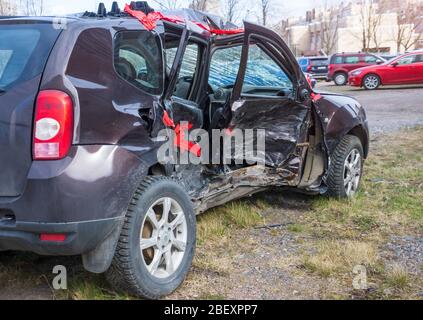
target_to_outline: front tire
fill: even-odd
[[[328,195],[341,198],[352,198],[359,190],[363,169],[363,163],[364,155],[362,143],[356,136],[346,135],[343,138],[336,148],[332,156],[327,178],[326,181],[328,188]]]
[[[381,83],[380,79],[377,75],[371,74],[367,75],[363,78],[363,87],[367,90],[374,90],[378,89]]]
[[[120,291],[150,299],[158,299],[171,293],[179,287],[184,280],[191,266],[195,250],[196,238],[196,219],[190,198],[182,186],[172,179],[165,177],[147,177],[135,193],[128,209],[111,267],[106,273],[106,277],[113,287]]]

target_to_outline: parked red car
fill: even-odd
[[[381,85],[421,84],[423,84],[423,50],[413,52],[403,55],[381,65],[365,67],[353,71],[349,73],[349,84],[352,86],[363,87],[368,90],[375,90]]]
[[[342,53],[340,54],[335,54],[331,56],[330,61],[328,74],[327,81],[334,81],[335,85],[341,86],[346,85],[348,81],[348,73],[356,69],[372,65],[381,64],[387,61],[386,60],[376,55],[368,53]]]

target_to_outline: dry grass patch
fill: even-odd
[[[197,240],[200,245],[210,240],[217,239],[220,241],[234,229],[243,229],[256,226],[263,222],[264,220],[260,213],[263,209],[265,205],[263,201],[254,202],[254,201],[249,202],[243,201],[235,201],[221,207],[213,209],[199,216],[197,226]]]
[[[387,273],[386,276],[385,283],[388,287],[400,290],[404,290],[405,289],[409,286],[410,282],[410,277],[407,271],[403,266],[399,264],[395,264]]]
[[[372,268],[376,266],[378,258],[376,249],[374,244],[365,242],[346,240],[348,241],[322,241],[317,246],[317,254],[306,255],[303,262],[303,266],[310,271],[324,277],[329,277],[341,273],[351,273],[355,265],[364,265],[365,267]]]

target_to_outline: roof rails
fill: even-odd
[[[99,4],[97,12],[92,12],[86,11],[83,15],[83,17],[93,17],[103,18],[108,16],[119,17],[123,16],[127,16],[127,14],[120,9],[118,4],[117,1],[113,1],[111,11],[107,12],[107,10],[104,3],[102,2]],[[132,1],[130,4],[130,8],[133,10],[137,11],[141,11],[147,14],[154,12],[154,9],[150,7],[147,1]]]

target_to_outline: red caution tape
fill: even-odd
[[[174,23],[184,23],[185,21],[183,18],[175,16],[169,16],[165,15],[160,12],[152,12],[147,15],[143,11],[132,10],[128,4],[126,4],[124,10],[128,14],[137,19],[149,30],[153,30],[156,26],[157,21],[160,20],[166,21]],[[245,29],[231,29],[227,30],[219,29],[212,29],[205,25],[195,21],[191,21],[201,28],[213,34],[220,35],[230,35],[243,33]]]
[[[199,144],[194,143],[185,138],[185,133],[189,131],[193,126],[191,123],[179,124],[175,126],[174,121],[170,117],[167,111],[164,111],[163,119],[163,123],[169,128],[174,130],[175,136],[174,145],[180,149],[180,150],[187,151],[199,157],[201,156],[201,148]]]
[[[321,94],[317,94],[313,92],[312,91],[311,96],[313,102],[317,102],[318,100],[322,99],[322,98]]]
[[[175,128],[175,125],[173,119],[171,119],[167,111],[164,111],[163,119],[163,123],[167,126],[165,127],[174,128]]]

